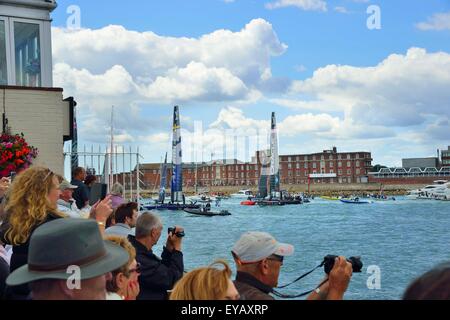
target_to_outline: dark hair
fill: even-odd
[[[115,222],[118,223],[125,223],[127,217],[131,219],[133,215],[133,211],[138,209],[138,204],[135,202],[131,202],[120,205],[115,211]]]
[[[83,167],[78,167],[74,169],[72,173],[72,176],[75,178],[76,177],[85,170]]]
[[[429,271],[411,283],[405,292],[402,300],[450,300],[450,262],[447,262],[436,267],[430,271]]]
[[[86,186],[87,185],[91,184],[91,183],[96,181],[97,177],[94,175],[87,175],[84,182]]]

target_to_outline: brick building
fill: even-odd
[[[336,147],[331,150],[326,150],[320,153],[308,154],[280,155],[280,173],[281,183],[286,185],[297,184],[307,184],[310,175],[319,174],[327,175],[330,177],[310,180],[314,183],[365,183],[368,179],[368,173],[372,167],[371,152],[348,152],[338,153]],[[244,163],[234,159],[224,161],[220,160],[204,163],[183,163],[183,184],[187,187],[195,187],[196,173],[197,169],[197,187],[218,186],[257,186],[259,181],[261,166],[258,152],[251,162]],[[160,180],[160,170],[161,164],[157,163],[141,165],[140,169],[143,174],[143,188],[150,190],[155,190],[159,188]],[[171,168],[169,164],[167,174],[168,178],[166,188],[170,187]]]

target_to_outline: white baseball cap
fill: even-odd
[[[245,232],[232,248],[232,251],[239,259],[242,263],[252,263],[260,261],[274,254],[281,256],[289,256],[293,254],[294,250],[294,246],[290,244],[280,243],[274,237],[268,233],[262,232]]]

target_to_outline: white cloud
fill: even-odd
[[[430,17],[427,22],[421,22],[417,24],[416,25],[417,28],[424,31],[434,30],[438,31],[445,30],[450,30],[450,12],[446,13],[437,13]]]
[[[316,104],[323,105],[323,109],[329,109],[329,106],[335,106],[356,123],[384,126],[408,126],[424,123],[426,114],[445,115],[450,115],[450,60],[450,54],[444,52],[428,53],[423,49],[411,47],[405,55],[393,54],[374,67],[360,67],[329,65],[315,71],[312,77],[303,81],[295,81],[291,89],[292,93],[306,96]]]
[[[305,114],[301,114],[289,116],[282,121],[279,125],[280,130],[280,134],[286,136],[293,136],[304,133],[330,132],[334,128],[338,126],[340,121],[339,118],[330,116],[329,114],[318,114],[316,115],[309,113]]]
[[[327,11],[327,4],[325,1],[321,0],[278,0],[272,3],[268,3],[264,6],[268,9],[274,9],[293,6],[301,9],[307,11]]]
[[[239,104],[258,101],[263,95],[262,90],[270,89],[284,91],[289,86],[289,81],[279,80],[271,75],[271,59],[284,53],[287,48],[278,38],[270,23],[262,19],[254,19],[238,31],[220,30],[195,38],[161,36],[151,32],[138,32],[128,30],[121,26],[111,25],[97,30],[83,29],[75,31],[58,28],[52,28],[54,69],[54,85],[65,89],[65,94],[77,97],[80,130],[86,140],[98,142],[105,137],[105,128],[109,127],[109,117],[111,106],[116,106],[118,129],[123,130],[130,134],[139,131],[143,134],[149,133],[159,125],[155,119],[144,119],[141,115],[141,108],[154,105],[200,102],[215,102],[232,101]],[[91,118],[99,118],[95,124],[86,120]]]
[[[248,88],[255,87],[271,78],[270,63],[271,58],[283,54],[288,47],[280,42],[270,23],[262,19],[253,19],[241,30],[236,32],[221,29],[197,38],[184,38],[164,37],[151,32],[139,32],[127,30],[123,27],[111,25],[98,30],[84,29],[74,31],[58,28],[53,28],[53,54],[55,63],[65,63],[75,69],[86,69],[92,74],[103,74],[114,66],[120,64],[132,77],[135,83],[141,85],[150,85],[159,77],[167,77],[168,71],[185,69],[192,63],[202,64],[205,68],[215,70],[226,69],[232,76],[239,78]]]
[[[203,63],[191,62],[186,67],[180,69],[176,68],[169,70],[166,75],[157,77],[154,82],[147,86],[140,89],[139,91],[144,97],[158,101],[188,101],[192,100],[217,101],[245,99],[250,92],[241,79],[235,76],[228,70],[224,68],[207,68]]]

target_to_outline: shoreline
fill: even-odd
[[[309,193],[313,195],[330,196],[337,196],[343,193],[379,193],[380,189],[380,183],[348,184],[334,184],[311,184]],[[198,193],[203,193],[208,192],[211,194],[218,193],[222,193],[227,195],[238,192],[240,190],[246,189],[251,190],[255,195],[259,189],[255,186],[212,186],[207,188],[203,187],[198,187]],[[408,191],[424,187],[423,183],[419,185],[405,184],[383,185],[384,194],[389,195],[406,195]],[[282,190],[286,190],[291,193],[308,193],[308,185],[302,184],[300,185],[292,185],[282,186]],[[145,190],[141,190],[141,197],[154,196],[158,194],[158,191]],[[185,187],[183,191],[188,196],[195,195],[195,187]]]

